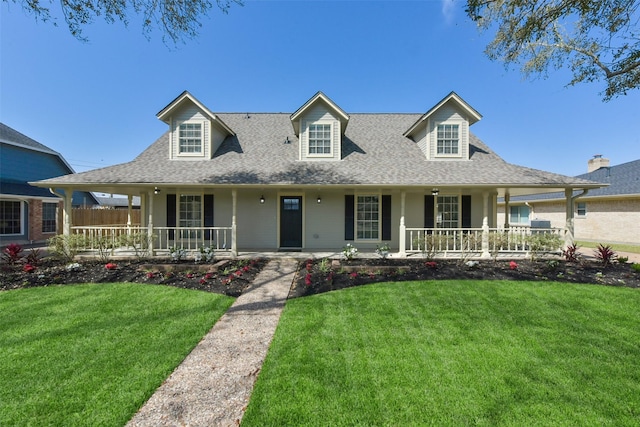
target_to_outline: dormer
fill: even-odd
[[[226,137],[235,134],[228,126],[187,91],[184,92],[157,114],[158,119],[168,124],[170,129],[170,159],[196,160],[211,159]]]
[[[290,117],[295,133],[299,140],[299,160],[314,161],[341,160],[341,142],[349,120],[349,116],[323,93],[318,92],[294,113]]]
[[[454,92],[453,91],[417,120],[403,135],[410,138],[418,144],[428,160],[469,160],[469,127],[481,119],[481,115]]]

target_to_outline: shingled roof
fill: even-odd
[[[290,113],[217,113],[218,117],[234,131],[235,135],[226,138],[211,160],[169,160],[169,134],[165,133],[131,162],[67,176],[40,181],[37,185],[102,184],[120,185],[145,184],[196,186],[270,185],[399,186],[456,186],[557,187],[598,187],[594,182],[519,166],[507,163],[474,135],[470,135],[470,160],[428,160],[415,142],[402,135],[423,115],[419,114],[350,114],[348,128],[342,140],[342,161],[299,161],[299,143],[290,120]]]
[[[64,161],[61,155],[57,152],[8,126],[3,123],[0,123],[0,142],[20,146],[50,154],[58,156]]]
[[[591,189],[585,197],[631,196],[635,196],[640,197],[640,159],[615,166],[602,167],[594,171],[576,176],[577,179],[584,179],[601,183],[606,186],[595,189]],[[528,196],[520,196],[511,198],[511,201],[523,201],[546,200],[565,199],[564,193],[548,193],[546,194],[536,194]]]

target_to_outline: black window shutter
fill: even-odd
[[[391,195],[383,195],[382,198],[382,240],[391,240]]]
[[[176,194],[167,194],[166,199],[166,215],[167,227],[176,227],[177,216],[176,211]],[[174,239],[174,230],[169,230],[169,239]]]
[[[203,227],[214,227],[214,196],[211,194],[204,194],[204,222]],[[210,239],[210,232],[208,229],[205,233],[205,239]]]
[[[430,195],[425,195],[424,212],[424,228],[434,228],[434,210],[435,206],[434,201],[434,196]]]
[[[345,195],[345,237],[344,235],[345,240],[354,240],[354,220],[355,222],[354,213],[354,195]]]
[[[462,228],[471,228],[471,195],[463,195],[462,198],[461,214],[462,216]]]

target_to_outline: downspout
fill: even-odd
[[[581,193],[574,196],[572,194],[572,189],[568,188],[565,189],[566,205],[566,218],[565,229],[564,248],[574,245],[575,241],[574,236],[575,232],[574,227],[574,204],[575,200],[581,197],[586,195],[589,191],[589,189],[583,189]]]

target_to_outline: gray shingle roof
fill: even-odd
[[[595,171],[577,176],[577,178],[586,179],[608,184],[610,186],[592,190],[589,192],[589,196],[637,195],[640,195],[640,159],[615,166],[601,168]]]
[[[211,160],[170,160],[168,132],[163,135],[131,162],[44,181],[40,183],[73,184],[105,183],[122,184],[137,184],[286,185],[357,185],[443,186],[452,185],[545,186],[565,186],[594,185],[592,182],[506,163],[485,144],[472,134],[470,140],[470,161],[446,160],[428,161],[415,142],[402,135],[422,114],[350,114],[349,126],[342,142],[342,161],[298,161],[299,146],[288,113],[255,113],[251,114],[241,113],[218,113],[217,115],[237,134],[226,138]],[[288,138],[291,144],[283,143]]]
[[[40,151],[60,156],[58,153],[46,146],[34,140],[10,127],[0,122],[0,142],[16,144],[31,148]]]
[[[586,197],[623,196],[633,195],[634,196],[640,196],[640,159],[629,162],[620,165],[600,168],[594,171],[576,176],[577,179],[584,179],[606,184],[609,186],[590,190]],[[541,200],[564,199],[564,193],[549,193],[545,194],[536,194],[529,196],[520,196],[511,198],[511,201],[526,201]]]

